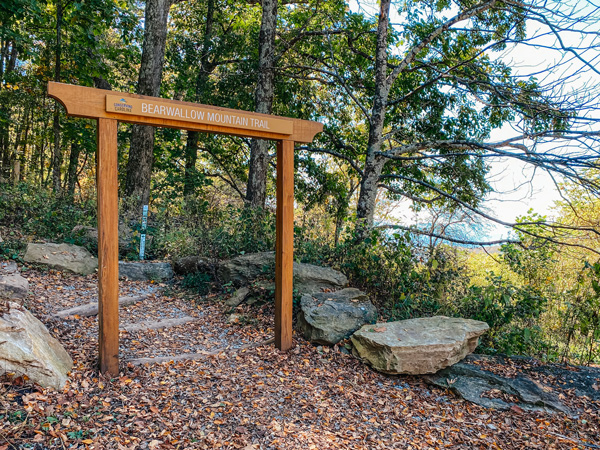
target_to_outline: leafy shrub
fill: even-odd
[[[210,258],[226,259],[240,254],[273,250],[275,246],[275,216],[267,210],[241,207],[228,206],[224,209],[205,207],[195,215],[185,213],[180,217],[163,220],[159,217],[155,218],[156,222],[162,225],[156,228],[154,249],[158,256],[177,256],[200,255]]]
[[[19,240],[15,240],[5,237],[3,242],[0,242],[0,260],[5,259],[21,260],[21,255],[26,247],[25,243]]]
[[[210,292],[212,279],[210,275],[205,273],[197,272],[186,275],[182,282],[182,286],[185,288],[194,290],[200,295],[206,295]]]
[[[47,190],[25,183],[21,183],[15,186],[8,184],[0,185],[0,225],[8,227],[18,227],[25,233],[52,240],[60,239],[69,241],[72,229],[77,225],[95,225],[96,217],[96,211],[95,202],[88,200],[83,200],[76,202],[67,197],[57,197]]]
[[[487,278],[488,284],[484,286],[470,286],[468,295],[456,306],[454,314],[463,317],[484,321],[489,325],[490,329],[481,339],[481,348],[490,353],[500,352],[510,354],[530,354],[535,351],[539,350],[541,331],[536,322],[544,310],[547,299],[536,290],[528,286],[522,287],[516,286],[502,277],[490,273]]]
[[[562,359],[566,360],[570,357],[584,363],[589,363],[600,360],[600,261],[592,264],[585,262],[584,267],[578,275],[576,284],[567,294],[559,313],[561,322],[561,328],[563,332],[562,353]]]

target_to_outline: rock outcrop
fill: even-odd
[[[347,288],[336,292],[307,294],[302,296],[298,318],[298,326],[306,339],[312,342],[328,345],[333,345],[350,336],[363,325],[375,323],[377,316],[377,310],[364,293],[354,288]]]
[[[132,245],[133,233],[131,229],[121,222],[118,226],[118,242],[119,252],[123,254],[127,253]],[[98,232],[97,228],[90,226],[76,225],[71,232],[74,237],[83,238],[84,240],[93,244],[97,247],[98,243]],[[148,236],[147,238],[147,244],[148,242]]]
[[[8,262],[0,262],[0,300],[8,300],[19,301],[23,299],[28,295],[29,281],[20,275],[16,263],[12,261]]]
[[[173,270],[170,263],[163,262],[125,262],[119,261],[119,278],[126,278],[132,281],[148,281],[152,280],[157,281],[165,281],[173,278]]]
[[[214,265],[206,258],[198,256],[187,256],[178,259],[174,261],[173,268],[175,273],[179,275],[186,275],[198,272],[207,273],[212,273]]]
[[[44,265],[54,269],[68,271],[78,274],[87,275],[94,273],[98,266],[98,260],[86,249],[82,247],[65,243],[61,244],[47,243],[42,244],[30,243],[27,247],[24,259],[25,262]]]
[[[351,337],[355,353],[378,371],[393,374],[431,374],[436,372],[460,361],[477,347],[479,337],[490,327],[484,322],[467,319],[436,316],[435,317],[414,319],[364,326]]]
[[[223,283],[231,283],[237,286],[244,286],[262,276],[269,278],[274,278],[275,252],[264,252],[243,255],[220,263],[216,273]],[[348,281],[345,275],[340,272],[328,267],[324,267],[308,264],[294,262],[294,288],[300,294],[318,292],[324,289],[340,289],[346,286]]]
[[[440,371],[434,375],[427,376],[426,381],[437,386],[451,390],[466,400],[484,407],[502,410],[508,410],[516,406],[524,410],[534,411],[571,413],[570,409],[562,404],[556,394],[548,387],[540,384],[522,375],[512,378],[503,377],[482,369],[472,364],[462,362]]]
[[[13,302],[0,302],[0,373],[13,373],[17,376],[25,375],[32,381],[44,387],[51,387],[59,390],[63,388],[67,379],[67,373],[71,370],[73,363],[71,358],[60,343],[50,335],[46,327],[27,310],[23,307]]]

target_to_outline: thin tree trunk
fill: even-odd
[[[359,221],[359,229],[363,236],[373,225],[379,179],[385,162],[382,158],[376,155],[381,150],[383,139],[383,128],[389,93],[389,87],[387,79],[387,46],[390,0],[381,0],[377,35],[375,79],[376,83],[373,107],[371,112],[368,145],[363,175],[357,207],[357,217]]]
[[[40,137],[40,144],[38,145],[39,151],[39,175],[40,187],[44,187],[46,181],[44,176],[45,168],[46,135],[47,129],[47,125],[48,123],[45,117],[44,111],[46,111],[47,101],[47,97],[43,95],[42,102],[42,114],[41,118],[43,123],[42,127],[42,131]]]
[[[9,178],[12,167],[11,166],[10,133],[9,132],[11,111],[8,102],[3,102],[0,107],[0,180]],[[0,82],[15,69],[17,54],[17,48],[14,42],[6,41],[1,45],[0,70]]]
[[[213,71],[215,66],[210,62],[209,55],[209,47],[213,35],[214,13],[214,0],[208,0],[204,35],[200,60],[200,71],[197,78],[196,83],[195,101],[200,102],[208,84],[209,75]],[[195,131],[188,131],[185,153],[186,162],[185,166],[184,185],[184,197],[193,194],[195,190],[194,180],[196,172],[196,167],[199,137],[199,133]]]
[[[28,160],[28,150],[29,146],[28,144],[29,134],[33,120],[34,116],[34,109],[32,104],[28,109],[28,113],[26,119],[26,126],[22,143],[22,147],[20,152],[21,170],[21,179],[25,180],[27,175],[28,169],[27,158]]]
[[[75,187],[77,183],[78,166],[80,151],[81,149],[79,143],[75,142],[71,142],[71,148],[68,167],[67,176],[67,194],[70,199],[74,199]]]
[[[11,177],[13,181],[13,184],[17,184],[20,178],[21,168],[21,163],[19,149],[23,140],[23,136],[27,125],[26,123],[29,112],[28,106],[26,106],[21,116],[17,116],[16,121],[16,126],[15,139],[13,145],[13,150],[9,154],[9,164],[12,169]]]
[[[194,180],[196,171],[196,166],[198,150],[199,132],[188,131],[187,136],[185,152],[185,163],[184,186],[183,193],[185,198],[186,197],[193,194],[195,190]]]
[[[152,96],[159,96],[166,41],[168,15],[172,0],[147,0],[145,11],[145,27],[140,70],[137,90],[138,94]],[[149,202],[150,194],[151,173],[153,162],[154,138],[154,128],[146,125],[133,125],[129,157],[126,168],[125,187],[125,196],[130,199],[128,206],[131,214],[136,214],[141,207]]]
[[[258,78],[255,93],[255,111],[259,113],[270,114],[272,110],[274,95],[274,72],[275,50],[275,39],[277,20],[277,0],[262,0],[263,9],[259,39],[259,57]],[[268,148],[268,142],[264,140],[253,139],[251,143],[251,153],[249,167],[249,175],[246,193],[246,201],[250,206],[259,207],[264,207],[266,198],[266,187],[269,161]]]
[[[56,195],[60,195],[61,191],[61,177],[62,155],[60,140],[60,124],[59,105],[58,101],[55,100],[53,122],[53,132],[54,140],[52,164],[52,171],[53,189]],[[61,1],[58,1],[56,5],[56,37],[55,60],[55,68],[54,81],[60,82],[61,74],[61,32],[63,16],[63,6]]]

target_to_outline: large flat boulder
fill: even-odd
[[[333,345],[349,337],[363,325],[375,323],[377,316],[377,310],[364,293],[354,288],[347,288],[336,292],[307,294],[301,296],[300,309],[298,316],[298,326],[306,339],[312,342],[328,345]]]
[[[393,374],[431,374],[436,372],[460,361],[477,347],[479,337],[490,327],[484,322],[468,319],[435,316],[435,317],[414,319],[364,326],[351,337],[355,353],[378,371]]]
[[[98,260],[86,249],[76,245],[66,244],[42,243],[44,244],[30,243],[27,247],[24,259],[25,262],[44,265],[54,269],[73,272],[77,274],[86,275],[93,274],[98,267]]]
[[[51,387],[59,390],[63,388],[67,379],[67,374],[71,369],[73,365],[72,359],[59,342],[50,335],[46,327],[25,308],[13,302],[0,302],[0,374],[13,373],[17,376],[25,375],[32,381],[44,387]]]
[[[275,264],[275,252],[263,252],[243,255],[220,263],[217,269],[217,274],[220,280],[225,283],[231,283],[237,286],[244,286],[262,276],[273,279]],[[294,262],[293,272],[294,276],[294,288],[301,294],[318,292],[325,288],[334,290],[344,288],[348,283],[347,277],[340,272],[331,268],[302,263]]]
[[[223,283],[231,283],[237,286],[243,286],[262,276],[270,276],[274,273],[275,261],[275,252],[263,252],[261,253],[245,254],[229,260],[223,261],[217,266],[217,275]]]
[[[157,281],[165,281],[173,278],[173,270],[170,263],[162,262],[127,262],[119,261],[119,278],[126,278],[132,281],[148,281],[152,280]]]
[[[0,300],[12,300],[16,301],[24,299],[27,296],[29,287],[28,280],[20,275],[16,263],[12,261],[8,262],[0,262]]]

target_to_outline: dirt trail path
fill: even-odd
[[[426,385],[420,377],[387,376],[374,372],[349,355],[333,349],[315,347],[297,337],[295,349],[283,354],[270,345],[221,353],[198,360],[136,366],[122,362],[120,378],[109,379],[96,375],[96,317],[70,320],[52,320],[47,323],[52,333],[62,340],[76,363],[64,392],[44,391],[23,383],[0,382],[0,450],[29,448],[44,449],[196,449],[211,448],[234,449],[440,449],[444,448],[477,449],[586,449],[600,447],[600,403],[557,386],[564,403],[576,412],[572,416],[515,410],[496,412],[468,403],[447,391]],[[122,324],[189,316],[200,320],[168,329],[121,334],[121,359],[207,352],[226,346],[234,347],[263,341],[272,335],[272,306],[256,307],[245,324],[227,324],[222,304],[206,299],[187,299],[166,287],[146,283],[122,282],[120,296],[148,294],[148,299],[121,310]],[[38,317],[91,301],[95,296],[95,277],[86,278],[52,272],[27,271],[32,291],[28,305]],[[489,368],[507,375],[530,369],[510,360],[502,364],[487,363]],[[536,369],[536,379],[543,383],[553,379]]]

